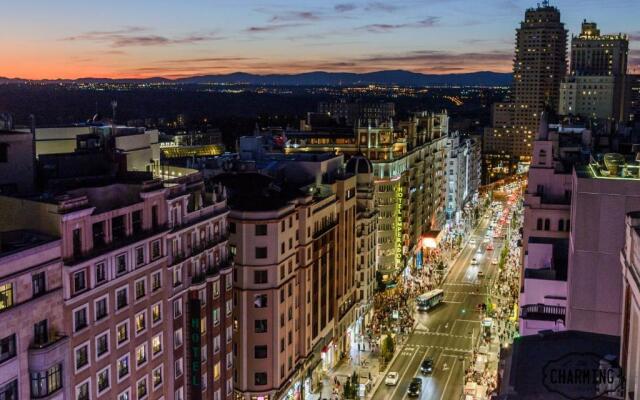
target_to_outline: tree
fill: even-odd
[[[350,379],[348,379],[345,381],[344,388],[344,398],[347,399],[351,399],[352,397],[352,393]]]
[[[387,335],[384,339],[382,343],[381,350],[382,355],[384,360],[388,362],[393,357],[395,344],[393,338],[389,335]]]
[[[386,286],[383,280],[383,276],[381,272],[380,271],[376,271],[376,275],[377,289],[379,292],[383,292],[386,288]]]

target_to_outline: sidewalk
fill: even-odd
[[[311,394],[308,398],[312,400],[318,400],[341,399],[343,393],[345,380],[352,376],[355,370],[360,378],[360,383],[364,383],[371,376],[370,383],[372,389],[379,380],[383,379],[384,373],[379,371],[379,364],[378,355],[368,350],[358,350],[358,342],[354,341],[351,345],[350,357],[343,358],[332,370],[328,372],[323,380],[322,392]],[[339,383],[339,387],[335,384],[336,378]],[[360,343],[361,349],[364,344]]]

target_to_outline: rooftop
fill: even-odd
[[[620,338],[616,336],[605,335],[576,331],[565,331],[563,332],[542,332],[536,335],[524,336],[515,339],[511,353],[506,355],[507,363],[512,364],[505,370],[505,380],[503,387],[510,386],[516,394],[500,397],[506,399],[567,399],[560,394],[550,392],[545,386],[545,372],[552,363],[562,362],[565,358],[574,363],[569,365],[580,365],[586,368],[599,369],[599,359],[612,355],[618,357],[620,345]],[[562,385],[563,392],[569,390],[568,397],[575,398],[596,398],[595,387],[584,385]],[[595,357],[583,357],[588,353]]]
[[[2,257],[36,247],[49,242],[56,240],[55,237],[31,230],[15,230],[13,231],[0,232],[0,257]]]
[[[581,178],[616,180],[623,180],[640,181],[640,165],[635,155],[625,155],[617,153],[605,153],[607,154],[595,156],[591,158],[588,164],[580,166],[576,166],[576,174]]]

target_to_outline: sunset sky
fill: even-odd
[[[487,70],[507,72],[511,70],[515,31],[527,7],[536,6],[534,1],[508,0],[415,0],[374,1],[292,0],[288,1],[214,0],[115,0],[108,1],[66,0],[3,0],[2,19],[0,26],[0,76],[36,79],[42,78],[187,76],[242,71],[256,73],[292,73],[316,70],[360,72],[389,69],[403,69],[427,73],[448,73]],[[554,0],[550,3],[560,8],[563,21],[571,33],[577,33],[583,17],[597,22],[604,33],[624,32],[631,35],[631,72],[640,72],[640,0]]]

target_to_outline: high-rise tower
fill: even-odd
[[[536,8],[527,9],[525,17],[516,33],[516,44],[514,64],[514,96],[515,104],[513,118],[513,136],[511,152],[512,156],[519,157],[522,161],[530,159],[533,139],[537,131],[541,112],[546,108],[557,110],[560,83],[566,74],[567,66],[566,52],[567,32],[560,18],[560,11],[546,1]]]
[[[557,110],[560,84],[566,74],[567,66],[567,32],[560,18],[560,11],[545,1],[535,8],[531,8],[526,11],[524,19],[516,31],[516,45],[515,49],[513,94],[511,102],[494,105],[492,116],[492,126],[485,129],[484,142],[484,150],[485,180],[490,181],[515,172],[519,162],[530,162],[534,136],[538,129],[541,112],[546,109]]]

